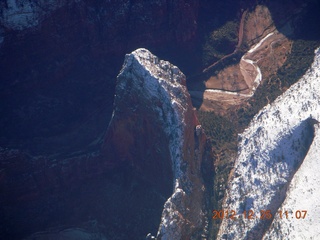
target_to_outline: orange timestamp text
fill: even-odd
[[[250,210],[245,210],[240,213],[238,213],[234,210],[213,210],[212,213],[212,219],[217,220],[228,219],[235,220],[240,218],[247,219],[252,220],[250,219],[255,219],[268,220],[272,219],[277,215],[278,215],[280,219],[305,219],[307,216],[307,210],[295,210],[297,211],[280,210],[274,213],[271,212],[271,210],[262,210],[258,211]]]

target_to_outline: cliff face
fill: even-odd
[[[122,165],[115,159],[113,153],[106,153],[106,148],[100,153],[102,143],[108,146],[108,140],[104,138],[112,112],[112,108],[116,76],[120,69],[124,54],[140,46],[156,49],[165,49],[169,46],[174,48],[178,46],[185,50],[194,45],[197,27],[198,1],[117,1],[9,0],[0,2],[0,73],[1,77],[0,96],[1,100],[0,109],[0,194],[1,210],[0,237],[14,239],[61,224],[68,226],[88,221],[93,218],[107,227],[106,236],[113,239],[129,238],[129,233],[142,237],[148,231],[155,231],[159,222],[161,208],[166,198],[171,194],[172,178],[171,161],[165,160],[169,153],[168,146],[163,146],[164,138],[151,137],[140,143],[140,152],[145,143],[152,145],[152,141],[159,143],[159,148],[148,152],[150,157],[155,156],[157,161],[140,163],[140,153],[133,155],[139,159],[132,159]],[[148,126],[142,130],[154,135],[164,131],[150,122],[139,122]],[[140,222],[144,229],[129,224],[125,216],[129,208],[132,222]],[[153,192],[154,185],[150,186],[146,182],[154,177],[149,173],[154,173],[158,188]],[[136,190],[133,186],[141,180],[140,188],[133,197],[130,191]],[[149,202],[139,201],[143,196],[152,200],[148,208]],[[147,220],[138,219],[143,212]],[[140,132],[136,131],[132,137],[140,136]],[[120,150],[127,142],[116,146]],[[136,179],[138,175],[147,181]],[[126,139],[126,130],[121,139]],[[132,174],[132,163],[136,172]],[[160,185],[161,176],[165,184]],[[71,201],[76,202],[83,207],[79,207]],[[109,189],[110,193],[105,193],[105,189]],[[142,172],[148,168],[150,172]],[[141,190],[143,184],[146,191]],[[91,189],[96,189],[94,194]]]
[[[163,203],[172,193],[174,176],[171,159],[172,147],[168,142],[167,129],[163,129],[160,120],[154,118],[154,113],[144,109],[145,116],[131,114],[131,118],[112,125],[116,132],[105,134],[111,116],[116,76],[120,69],[124,54],[142,46],[160,51],[169,47],[187,52],[195,45],[199,1],[164,1],[160,0],[148,1],[75,1],[55,0],[45,1],[9,0],[0,2],[0,73],[1,77],[0,96],[0,170],[0,238],[19,239],[34,232],[60,225],[67,226],[81,225],[93,219],[103,226],[105,236],[112,239],[126,239],[133,235],[138,238],[149,232],[155,233],[158,226]],[[119,125],[131,125],[137,128],[130,133]],[[196,119],[188,112],[192,120],[185,120],[193,126]],[[151,109],[155,103],[150,101],[144,103]],[[130,223],[125,216],[130,213]],[[109,143],[115,148],[110,150]],[[137,227],[134,222],[141,223]]]
[[[3,117],[0,121],[0,145],[4,147],[24,149],[34,154],[50,154],[60,152],[68,153],[86,148],[90,144],[96,141],[96,136],[104,132],[111,115],[116,75],[120,69],[123,57],[126,53],[142,46],[154,49],[164,49],[169,46],[184,49],[184,51],[194,45],[197,27],[196,23],[198,7],[198,1],[131,1],[127,0],[119,1],[66,1],[62,0],[40,1],[11,0],[0,2],[0,70],[2,83],[0,88],[2,101],[0,108],[0,113]]]
[[[61,0],[62,1],[57,0],[43,1],[36,1],[18,0],[20,1],[12,0],[11,0],[1,2],[1,10],[0,19],[2,24],[2,28],[14,30],[23,30],[34,27],[40,24],[44,17],[49,14],[53,11],[67,3],[67,1]]]
[[[157,239],[187,239],[200,237],[206,225],[206,189],[203,178],[204,174],[202,169],[206,159],[205,149],[206,145],[206,138],[196,116],[186,87],[185,76],[179,69],[168,62],[160,60],[145,49],[139,49],[127,55],[122,69],[118,77],[112,118],[107,131],[101,142],[101,148],[89,153],[76,153],[72,156],[44,156],[34,157],[20,150],[0,149],[1,170],[0,185],[2,193],[0,199],[2,206],[0,214],[3,228],[0,236],[13,239],[54,226],[56,221],[65,226],[76,225],[81,226],[91,219],[106,227],[94,229],[86,228],[79,231],[90,235],[98,233],[102,237],[108,237],[114,239],[123,239],[133,236],[138,239],[150,232],[156,233],[156,226],[162,218]],[[54,234],[64,236],[65,231],[61,229],[33,235],[45,238]],[[13,227],[20,226],[17,232],[11,232]],[[76,235],[77,230],[72,228],[68,230]],[[113,233],[115,226],[119,229],[117,235]],[[161,210],[164,203],[164,209],[161,218]],[[43,209],[40,215],[37,209]],[[129,222],[126,216],[131,216]],[[136,221],[141,223],[138,227]]]
[[[273,103],[263,108],[254,118],[247,129],[240,136],[240,144],[234,170],[231,177],[223,209],[236,212],[236,219],[224,218],[218,236],[223,239],[260,239],[264,237],[268,239],[274,239],[274,237],[285,236],[291,239],[316,238],[319,234],[318,228],[312,226],[319,218],[319,204],[315,196],[319,196],[319,191],[315,187],[318,183],[319,175],[312,170],[317,162],[315,155],[318,151],[318,129],[317,125],[320,118],[319,113],[320,104],[319,99],[320,51],[318,49],[312,66],[304,76],[286,92]],[[297,211],[308,210],[307,219],[302,219]],[[281,220],[280,212],[288,211],[288,217],[283,215]],[[271,211],[272,216],[268,217],[263,211]],[[246,217],[244,217],[243,211],[246,211]]]
[[[122,63],[124,54],[140,47],[146,47],[177,60],[192,73],[201,66],[198,55],[208,27],[217,28],[231,17],[240,19],[240,9],[255,8],[251,0],[236,2],[229,0],[220,2],[191,0],[166,1],[160,0],[83,1],[79,0],[8,0],[0,2],[0,117],[0,239],[20,239],[35,232],[62,226],[63,229],[56,229],[31,236],[46,238],[82,233],[84,238],[99,235],[101,239],[122,239],[143,238],[149,231],[160,239],[198,239],[206,229],[206,190],[203,179],[204,169],[211,172],[211,163],[206,162],[205,137],[192,108],[185,84],[185,76],[174,66],[158,59],[145,49],[140,49],[128,55],[116,83],[114,81]],[[278,8],[277,20],[283,20],[283,10],[288,8],[289,16],[306,1],[299,0],[292,4],[289,0],[280,7],[278,2],[270,13],[264,8],[257,8],[248,15],[246,26],[241,31],[249,51],[244,57],[249,67],[245,74],[250,75],[250,67],[254,66],[251,82],[258,77],[258,67],[253,61],[258,62],[264,77],[267,70],[272,73],[285,61],[289,48],[287,39],[267,28],[273,25],[271,18]],[[306,154],[305,150],[316,141],[302,134],[313,132],[312,123],[314,116],[308,120],[305,115],[301,122],[290,125],[291,132],[285,132],[283,139],[293,144],[294,163],[288,167],[294,172]],[[278,159],[288,158],[285,154],[277,155],[283,148],[280,143],[274,152]],[[210,96],[224,100],[214,89]],[[293,175],[290,171],[284,181],[289,182]],[[272,203],[278,206],[284,198],[282,194],[279,200]],[[285,234],[289,228],[284,225],[280,227]],[[278,233],[269,230],[270,237]],[[80,228],[71,229],[72,225]],[[116,95],[113,99],[116,84]],[[108,128],[111,114],[112,120]]]
[[[190,239],[190,237],[199,237],[205,227],[206,213],[205,188],[202,173],[202,169],[206,139],[202,129],[195,115],[191,102],[190,96],[186,88],[185,77],[178,68],[165,61],[160,60],[145,49],[138,49],[127,56],[122,69],[117,79],[117,83],[113,115],[108,130],[104,151],[113,153],[112,158],[116,161],[121,161],[124,165],[132,165],[132,171],[142,175],[155,185],[165,195],[173,186],[173,195],[165,202],[157,239]]]
[[[282,216],[278,213],[273,220],[271,225],[262,239],[274,239],[284,237],[290,239],[301,239],[305,238],[314,239],[318,237],[320,232],[317,224],[320,220],[319,214],[320,210],[318,201],[319,197],[319,192],[318,188],[319,184],[319,175],[318,171],[319,161],[319,151],[320,147],[319,145],[320,141],[319,136],[319,126],[315,125],[315,136],[311,146],[301,166],[294,176],[288,188],[285,200],[281,205],[279,209],[282,213]]]

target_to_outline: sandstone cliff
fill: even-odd
[[[243,28],[238,29],[247,45],[244,57],[247,77],[252,74],[247,84],[254,90],[265,77],[271,74],[291,56],[287,30],[300,33],[299,37],[305,38],[305,32],[317,33],[306,35],[311,39],[319,33],[316,19],[303,23],[308,17],[304,9],[312,0],[285,1],[281,2],[258,1],[268,6],[270,11],[249,0],[236,2],[232,0],[219,1],[180,0],[174,1],[152,0],[91,1],[73,0],[8,0],[0,2],[0,117],[0,239],[20,239],[33,233],[46,230],[40,234],[31,235],[31,239],[83,234],[83,238],[96,237],[119,240],[124,239],[142,238],[149,232],[161,239],[198,239],[203,231],[206,237],[206,211],[211,211],[212,206],[206,206],[205,195],[212,186],[212,180],[205,172],[212,172],[212,162],[206,162],[204,135],[192,109],[182,73],[173,65],[159,60],[146,50],[141,49],[129,54],[117,81],[119,85],[116,93],[114,114],[110,123],[116,76],[120,69],[124,54],[140,47],[147,48],[173,62],[189,74],[197,74],[203,66],[201,60],[203,38],[229,20],[246,22]],[[314,115],[289,128],[293,131],[283,138],[293,143],[295,152],[299,152],[294,167],[300,163],[309,144],[314,145],[316,140],[305,136],[300,139],[304,144],[298,146],[296,137],[307,131],[312,134]],[[252,94],[222,93],[213,89],[209,96],[219,100],[211,105],[233,98],[251,98]],[[291,228],[283,224],[278,228],[270,228],[267,236],[272,238],[281,232],[285,235]],[[289,197],[283,206],[297,200],[296,192],[287,183]],[[298,77],[301,69],[290,63],[291,67],[283,69]],[[231,45],[226,49],[240,47],[242,40]],[[292,57],[308,64],[299,54]],[[220,194],[225,188],[217,181],[214,188],[219,184]],[[277,28],[288,22],[291,17],[286,29]],[[143,84],[145,78],[151,80],[152,84]],[[219,41],[223,45],[227,45],[223,36]],[[316,148],[310,148],[310,153],[317,154]],[[224,87],[234,82],[222,81]],[[200,92],[200,102],[207,97]],[[279,220],[275,219],[272,225],[279,226]],[[312,16],[319,16],[316,7]],[[130,77],[135,78],[136,82],[129,82]],[[293,176],[291,171],[287,181]],[[309,194],[315,189],[307,189]],[[305,182],[299,177],[297,181]]]
[[[121,161],[125,164],[133,166],[132,170],[144,175],[151,182],[164,192],[173,188],[172,196],[165,202],[157,239],[182,239],[199,238],[206,224],[206,190],[202,174],[202,169],[206,139],[202,129],[195,115],[186,86],[185,77],[179,69],[168,62],[160,60],[145,49],[139,49],[127,55],[122,70],[118,76],[113,114],[107,135],[107,139],[104,151],[113,153],[113,160]]]
[[[195,42],[197,26],[196,21],[199,7],[198,1],[131,1],[127,0],[119,1],[75,1],[55,0],[45,1],[9,0],[0,2],[0,70],[2,83],[0,87],[2,101],[0,112],[4,117],[0,119],[0,145],[4,147],[24,149],[34,154],[70,153],[82,149],[96,142],[98,135],[104,132],[111,115],[116,76],[120,69],[125,53],[130,52],[137,48],[142,46],[154,49],[165,49],[169,46],[187,52]]]
[[[195,45],[199,1],[158,1],[122,1],[8,0],[0,2],[0,73],[1,77],[0,134],[0,238],[19,239],[32,233],[57,226],[80,226],[84,222],[97,221],[111,239],[128,239],[128,236],[140,237],[150,232],[156,233],[159,224],[162,207],[167,198],[172,194],[173,178],[169,145],[163,146],[166,141],[164,130],[148,120],[149,114],[140,122],[134,124],[141,124],[146,134],[150,134],[150,139],[139,142],[138,151],[144,151],[143,146],[160,144],[144,152],[155,161],[147,162],[131,158],[129,162],[116,161],[112,152],[106,152],[106,146],[111,138],[105,139],[107,127],[111,116],[116,76],[120,69],[124,54],[142,46],[168,53],[167,47],[178,49],[185,54]],[[120,149],[127,144],[130,151],[126,131],[120,133],[125,140],[114,148]],[[123,153],[138,157],[144,153],[127,153],[124,148]],[[131,136],[139,139],[141,127]],[[125,215],[130,212],[130,219]],[[106,144],[101,151],[102,143]],[[150,102],[150,108],[155,104]],[[159,133],[159,138],[155,137]]]
[[[175,66],[166,61],[162,61],[145,49],[139,49],[127,55],[122,69],[118,77],[112,118],[107,131],[101,142],[101,148],[86,154],[76,153],[72,156],[41,156],[35,157],[18,150],[0,149],[1,170],[0,187],[5,194],[1,194],[0,198],[3,208],[1,213],[3,225],[7,230],[1,229],[1,236],[15,238],[24,234],[54,226],[54,222],[64,215],[64,220],[59,222],[66,226],[75,225],[81,226],[91,218],[106,227],[93,230],[87,228],[78,230],[70,228],[38,233],[31,236],[42,238],[54,235],[63,236],[68,232],[76,235],[79,231],[89,236],[93,234],[114,239],[123,239],[132,234],[136,240],[140,238],[143,230],[145,235],[151,230],[156,234],[155,224],[160,224],[158,235],[158,239],[198,239],[208,224],[206,210],[208,193],[205,186],[204,178],[208,169],[203,169],[208,162],[206,152],[206,138],[195,114],[186,85],[184,74]],[[13,226],[20,224],[19,230],[14,235],[8,225],[9,221]],[[121,233],[113,234],[114,224],[120,229]],[[45,206],[52,203],[53,212]],[[42,214],[37,214],[38,208],[44,208]],[[135,224],[141,217],[140,224]],[[46,223],[47,218],[53,219]],[[164,203],[164,210],[160,215]],[[115,210],[116,214],[109,214]],[[127,216],[131,216],[128,221]]]

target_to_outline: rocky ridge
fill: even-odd
[[[139,172],[144,173],[156,185],[161,189],[168,188],[167,183],[173,185],[173,192],[170,198],[165,202],[157,239],[182,239],[199,238],[206,224],[205,198],[206,194],[206,189],[203,181],[202,170],[206,138],[193,110],[190,97],[186,87],[185,77],[179,69],[166,61],[160,60],[145,49],[139,49],[126,56],[123,67],[118,77],[115,97],[114,110],[108,133],[109,138],[107,148],[111,146],[114,150],[114,159],[130,164]],[[123,131],[126,131],[126,139],[120,139]]]
[[[159,148],[162,142],[167,142],[167,135],[158,124],[147,119],[142,120],[137,113],[132,121],[122,122],[123,126],[138,127],[136,131],[128,135],[125,127],[119,127],[120,131],[112,136],[107,134],[107,139],[103,138],[108,120],[106,112],[96,115],[96,109],[106,109],[112,101],[103,97],[113,95],[113,83],[106,86],[106,82],[113,82],[112,74],[107,69],[117,72],[120,66],[115,63],[121,61],[124,53],[137,47],[164,46],[171,45],[174,41],[178,45],[190,44],[195,38],[197,27],[197,12],[199,1],[147,1],[116,1],[92,2],[72,1],[61,9],[65,1],[30,1],[19,0],[0,2],[0,47],[1,60],[0,69],[4,83],[1,89],[2,104],[0,111],[3,117],[0,124],[2,131],[0,135],[1,144],[0,169],[1,207],[0,216],[6,224],[1,224],[0,232],[9,225],[13,228],[23,225],[14,221],[29,218],[31,223],[35,218],[30,213],[22,217],[15,213],[14,205],[22,211],[21,202],[29,203],[44,196],[48,192],[57,192],[66,187],[67,192],[71,186],[76,188],[89,178],[96,178],[104,174],[107,168],[112,170],[122,164],[126,168],[124,176],[133,173],[153,183],[162,199],[167,198],[175,187],[172,181],[175,170],[171,168],[172,149],[168,145]],[[159,164],[151,166],[155,163],[140,161],[136,156],[142,156],[147,148],[152,149],[146,158],[157,156],[153,160]],[[54,153],[57,155],[33,157],[27,153],[11,149],[20,147],[28,152]],[[161,134],[160,138],[152,137],[142,141],[133,139],[142,133],[151,135]],[[136,183],[126,185],[132,178],[127,177],[125,187],[131,191]],[[113,151],[107,146],[110,139],[114,140]],[[188,220],[187,212],[180,209],[166,213],[168,220],[170,212],[185,212]],[[104,140],[103,153],[99,154],[101,140]],[[36,204],[35,210],[48,204]],[[70,129],[76,134],[63,135]],[[70,120],[68,124],[60,120],[66,117]],[[75,144],[81,138],[85,139],[85,143]],[[167,229],[173,228],[164,220]],[[134,104],[140,100],[130,98]],[[310,122],[306,121],[303,126],[309,126]],[[98,123],[91,119],[101,119]],[[128,147],[139,142],[138,146]],[[41,217],[46,217],[46,213],[42,213]],[[108,94],[105,89],[112,89]],[[154,102],[150,102],[149,107],[153,106]],[[177,200],[168,199],[171,203]],[[74,152],[80,148],[82,152]],[[196,133],[201,129],[196,127]],[[161,183],[161,178],[167,180]],[[13,221],[7,224],[9,218]],[[117,162],[115,156],[120,157]],[[181,180],[183,187],[185,181]],[[169,161],[157,161],[165,159]],[[192,134],[190,130],[189,139]]]
[[[313,142],[303,163],[292,179],[287,191],[285,200],[279,208],[282,213],[282,217],[278,212],[273,220],[271,225],[263,237],[263,239],[278,239],[283,238],[299,240],[304,238],[315,239],[319,237],[320,232],[318,228],[318,224],[320,220],[320,206],[318,202],[319,196],[318,192],[319,180],[319,175],[317,166],[320,164],[319,159],[320,140],[319,137],[319,126],[315,125],[315,137]],[[285,212],[285,211],[288,211],[288,217]]]
[[[110,121],[116,77],[121,67],[124,55],[142,46],[151,49],[165,49],[169,46],[179,46],[186,53],[195,42],[197,27],[196,23],[199,6],[198,1],[178,1],[170,2],[157,0],[153,1],[76,1],[52,0],[48,1],[24,0],[9,0],[0,2],[0,70],[3,83],[0,87],[2,102],[0,112],[4,117],[0,119],[0,145],[3,147],[24,149],[36,155],[76,152],[96,142],[96,136],[106,131],[106,122]]]
[[[301,79],[275,101],[262,109],[254,118],[248,127],[240,136],[238,155],[227,192],[223,209],[234,210],[237,214],[237,219],[223,219],[217,238],[226,239],[261,239],[267,231],[265,238],[270,239],[275,236],[288,236],[298,240],[307,237],[314,238],[319,235],[317,228],[313,228],[308,222],[317,220],[319,213],[319,205],[315,196],[320,194],[314,188],[319,178],[312,174],[313,170],[307,166],[318,160],[314,157],[317,152],[318,139],[317,132],[313,125],[319,121],[320,96],[318,91],[319,87],[320,65],[320,53],[318,49],[312,66]],[[284,209],[292,211],[306,209],[311,213],[309,219],[305,221],[292,218],[280,220],[277,211]],[[261,211],[270,210],[274,217],[270,219],[259,219]],[[253,209],[254,217],[250,219],[244,218],[242,213]],[[310,198],[305,201],[300,191],[307,193]],[[296,225],[298,220],[300,225]]]
[[[204,181],[205,174],[202,166],[206,163],[206,137],[196,117],[187,88],[184,74],[175,66],[166,61],[162,61],[145,49],[139,49],[127,55],[122,70],[118,75],[113,114],[107,131],[102,141],[100,150],[88,154],[65,157],[61,156],[56,158],[43,156],[34,157],[18,150],[0,149],[1,170],[0,188],[8,194],[0,196],[0,202],[12,211],[2,210],[4,220],[10,218],[13,226],[18,220],[23,227],[17,232],[38,230],[39,221],[36,208],[29,208],[33,205],[42,206],[42,201],[55,203],[56,214],[61,214],[76,200],[67,196],[69,192],[78,196],[78,191],[91,195],[90,190],[78,186],[95,178],[102,180],[93,180],[97,186],[94,198],[105,203],[99,207],[101,214],[95,216],[100,224],[108,225],[109,221],[122,226],[121,216],[110,216],[111,211],[127,212],[126,208],[133,204],[129,212],[137,217],[154,218],[147,221],[153,223],[157,216],[150,216],[161,201],[165,202],[163,211],[159,228],[158,239],[197,239],[203,233],[208,222],[206,213],[207,193]],[[81,216],[77,222],[86,221],[85,210],[77,210],[76,205],[68,210],[74,213],[65,218],[66,224],[75,216]],[[30,212],[26,215],[35,218],[28,223],[11,216],[16,210],[19,216],[25,216],[19,207],[23,206]],[[43,238],[59,233],[64,234],[63,230],[38,233],[31,236],[39,236]],[[123,239],[126,233],[116,237],[98,229],[96,234],[117,239]],[[50,213],[45,210],[40,218],[57,217],[54,213]],[[110,194],[100,193],[102,184],[112,190]],[[78,201],[88,205],[88,197],[81,196]],[[139,228],[133,232],[136,238],[142,233]],[[7,237],[5,230],[0,228],[2,237]],[[140,199],[138,194],[145,194],[146,199]],[[153,200],[152,204],[142,203],[149,200],[148,197]],[[11,199],[15,199],[15,207],[10,205]],[[113,201],[119,201],[119,206],[113,206]],[[95,234],[86,229],[81,229],[88,234]],[[77,233],[76,229],[66,228],[70,231]],[[128,193],[131,198],[123,199]],[[135,202],[138,197],[140,202]]]
[[[9,239],[20,239],[34,232],[55,227],[57,222],[67,229],[71,226],[78,225],[93,218],[101,225],[105,225],[106,237],[113,239],[126,239],[133,234],[138,238],[152,229],[155,235],[163,203],[172,194],[173,184],[173,172],[170,155],[174,150],[169,148],[167,135],[157,120],[146,114],[144,119],[132,119],[130,123],[146,127],[138,128],[129,139],[126,129],[113,135],[119,137],[113,144],[114,149],[107,146],[113,138],[106,131],[111,115],[116,75],[119,71],[125,53],[142,46],[159,50],[170,47],[183,49],[184,54],[194,46],[196,36],[199,1],[158,1],[111,1],[17,0],[8,0],[0,2],[0,68],[2,84],[0,88],[2,103],[0,107],[1,118],[0,151],[0,217],[0,238]],[[193,140],[195,117],[190,103],[188,103],[187,111],[192,131],[188,132]],[[125,151],[125,145],[135,137],[140,146],[132,146]],[[140,129],[150,137],[143,140]],[[203,146],[204,136],[200,134],[201,141],[195,143]],[[125,216],[128,212],[132,215],[129,224]],[[119,153],[117,160],[115,149],[128,154]],[[152,108],[155,102],[149,102],[148,107]],[[136,220],[143,215],[147,220]],[[199,146],[199,156],[202,151]],[[138,226],[134,222],[141,222]]]

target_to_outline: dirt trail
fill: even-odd
[[[263,6],[259,6],[252,12],[244,11],[241,18],[238,35],[238,43],[235,49],[232,53],[227,55],[207,68],[202,71],[207,77],[205,83],[206,89],[203,91],[190,91],[192,97],[202,101],[200,108],[208,110],[215,110],[217,104],[221,106],[219,111],[227,110],[230,106],[238,105],[246,99],[252,97],[260,83],[266,78],[277,71],[283,64],[286,60],[288,54],[291,50],[291,42],[274,27],[269,10]],[[218,64],[235,55],[239,55],[243,49],[244,44],[251,44],[255,42],[240,59],[239,63],[225,67],[216,74],[210,74],[210,70]]]

